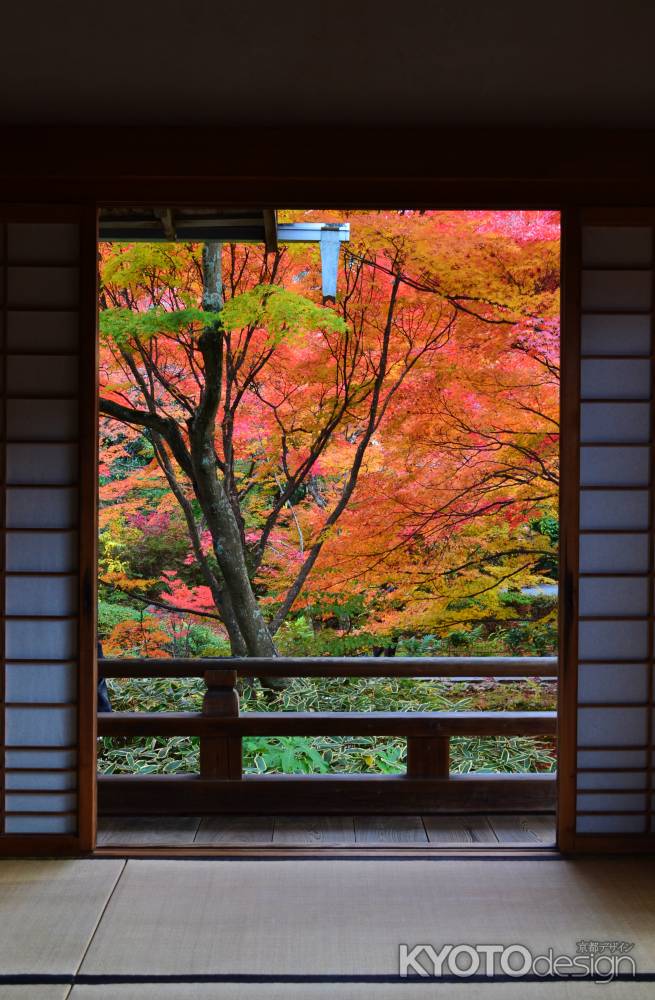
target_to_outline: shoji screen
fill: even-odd
[[[95,220],[73,209],[55,215],[34,211],[13,214],[2,219],[2,271],[1,330],[2,358],[1,525],[3,536],[0,599],[3,611],[0,731],[2,770],[0,774],[0,852],[66,851],[90,847],[92,838],[93,676],[93,541],[95,505]]]
[[[652,796],[654,609],[653,350],[654,214],[646,212],[614,213],[597,211],[565,217],[564,274],[562,511],[565,600],[562,659],[561,732],[561,846],[581,850],[648,846],[655,831]]]

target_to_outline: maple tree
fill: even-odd
[[[144,615],[139,621],[125,620],[117,623],[106,646],[105,653],[110,656],[115,655],[119,656],[125,652],[134,653],[141,657],[152,658],[165,657],[169,654],[167,649],[170,638],[167,632],[162,629],[161,625],[156,618]]]
[[[395,636],[419,636],[459,627],[465,631],[519,619],[529,591],[552,579],[557,540],[559,220],[555,212],[357,212],[287,213],[288,218],[351,222],[351,241],[342,248],[337,302],[322,306],[317,248],[294,243],[268,255],[262,247],[212,244],[114,244],[101,247],[102,563],[102,584],[152,612],[212,623],[236,655],[272,655],[299,630],[336,626],[357,645],[363,631],[387,646]],[[115,646],[135,638],[114,634]]]

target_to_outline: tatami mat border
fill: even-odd
[[[449,975],[440,977],[426,976],[403,977],[392,974],[300,974],[206,974],[169,974],[165,975],[147,974],[75,974],[71,975],[25,974],[0,975],[0,985],[77,985],[181,984],[369,984],[416,985],[442,984],[446,985],[489,984],[503,984],[593,982],[598,981],[591,976],[569,977],[550,975],[541,976],[534,974],[517,977],[502,975],[490,977],[479,975],[464,977]],[[612,982],[655,982],[655,971],[638,973],[631,975],[618,973],[613,977]]]

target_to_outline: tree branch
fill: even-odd
[[[100,396],[99,405],[100,412],[104,415],[128,424],[144,427],[160,435],[168,443],[175,458],[182,469],[191,479],[192,469],[191,459],[178,426],[172,418],[166,418],[148,411],[126,406]]]

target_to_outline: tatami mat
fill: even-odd
[[[564,984],[556,983],[532,984],[518,983],[490,984],[472,984],[463,982],[453,985],[440,985],[419,983],[391,985],[366,984],[350,985],[323,984],[293,985],[284,984],[266,985],[157,985],[74,987],[69,1000],[594,1000],[652,1000],[654,988],[652,983],[616,983],[599,986],[593,983]]]
[[[65,985],[32,985],[4,986],[0,985],[0,1000],[69,1000],[71,988]]]
[[[522,944],[533,950],[575,955],[577,941],[633,941],[638,972],[655,973],[655,862],[643,858],[566,860],[264,860],[145,860],[9,861],[0,864],[0,974],[123,976],[127,975],[397,975],[399,943]],[[0,985],[0,1000],[259,1000],[447,1000],[577,1000],[602,994],[608,1000],[651,1000],[654,983],[471,983],[463,981],[441,985],[431,983],[203,983],[62,985]]]
[[[0,863],[0,971],[4,974],[71,974],[77,970],[102,913],[125,864],[122,860],[7,860]],[[59,992],[43,995],[57,997]]]
[[[551,947],[561,954],[574,954],[578,939],[634,941],[633,955],[640,971],[655,971],[655,864],[644,859],[570,861],[386,860],[222,861],[129,860],[82,965],[82,974],[192,974],[215,973],[260,974],[397,974],[399,943],[519,943],[542,952]]]

